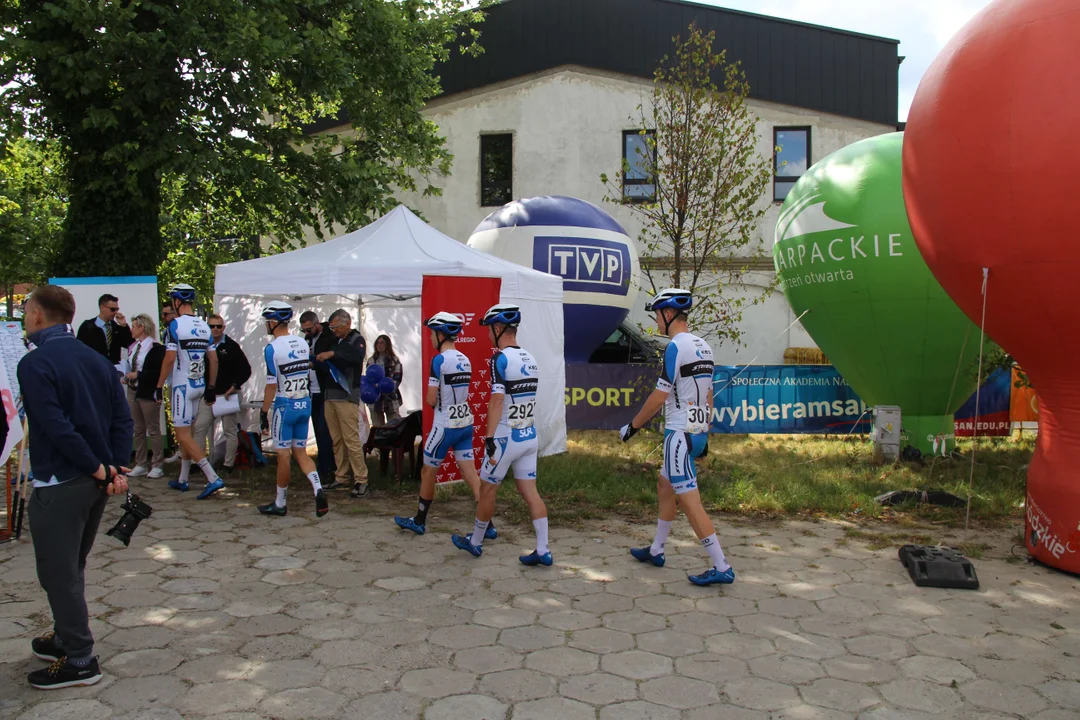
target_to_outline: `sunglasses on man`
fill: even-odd
[[[110,311],[111,312],[115,313],[119,311],[119,307],[117,306],[105,306],[105,309]]]
[[[224,324],[209,324],[209,328],[212,329],[222,329],[225,327]]]

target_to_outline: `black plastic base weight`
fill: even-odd
[[[975,569],[970,560],[956,549],[940,546],[906,545],[899,549],[899,559],[907,569],[916,586],[961,589],[979,589],[979,583]]]

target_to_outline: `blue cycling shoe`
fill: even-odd
[[[168,486],[173,489],[183,492],[187,492],[189,489],[189,484],[186,482],[181,482],[178,480],[169,480]]]
[[[464,536],[453,534],[451,540],[455,547],[468,552],[475,557],[481,557],[483,548],[481,546],[473,546],[470,540],[470,536]]]
[[[701,574],[688,576],[689,581],[695,585],[704,586],[715,584],[732,584],[735,579],[734,569],[729,567],[726,571],[720,572],[714,567]]]
[[[629,552],[633,558],[643,563],[650,563],[657,567],[664,567],[666,560],[664,552],[657,555],[651,555],[651,547],[645,547],[643,548],[631,548]]]
[[[219,478],[212,482],[208,483],[203,490],[197,497],[199,500],[208,498],[215,493],[225,487],[225,483]]]
[[[426,526],[415,522],[414,518],[406,518],[399,516],[395,516],[394,520],[399,528],[411,531],[418,535],[424,535],[426,531]]]
[[[538,565],[549,566],[553,565],[553,558],[550,551],[540,555],[535,549],[531,554],[519,556],[519,561],[526,566],[534,566]]]
[[[494,540],[498,538],[498,533],[496,529],[490,522],[485,532],[485,540]]]

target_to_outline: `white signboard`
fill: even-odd
[[[114,277],[50,278],[49,284],[63,287],[73,294],[76,304],[76,310],[71,330],[77,333],[80,324],[85,320],[96,317],[100,313],[98,301],[101,295],[108,293],[117,297],[120,310],[129,323],[136,315],[145,313],[154,320],[156,329],[160,332],[160,306],[156,276],[120,276]],[[121,357],[126,356],[126,350]]]
[[[22,438],[22,404],[16,372],[18,363],[25,353],[22,326],[20,322],[0,322],[0,408],[5,414],[9,430],[4,446],[0,450],[0,465],[6,460]]]

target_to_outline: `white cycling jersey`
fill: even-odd
[[[507,347],[495,353],[490,361],[492,378],[492,395],[501,394],[505,395],[503,412],[498,431],[499,435],[508,434],[510,430],[523,430],[534,426],[535,409],[538,384],[538,367],[534,358],[529,352],[518,347]]]
[[[287,400],[299,400],[308,398],[310,393],[309,373],[311,366],[309,355],[309,348],[305,340],[293,335],[285,335],[274,338],[266,347],[264,353],[267,369],[267,384],[277,385],[275,398],[281,398]]]
[[[211,333],[209,327],[202,319],[192,315],[180,315],[169,323],[167,336],[166,351],[176,351],[176,359],[169,377],[170,387],[175,388],[185,385],[192,389],[204,389],[206,384],[207,358],[211,341]]]
[[[708,433],[710,422],[709,411],[713,389],[713,353],[708,344],[702,339],[690,333],[680,333],[671,339],[665,349],[663,371],[657,383],[657,389],[669,393],[665,403],[665,430],[679,431],[695,434]]]
[[[434,426],[446,428],[459,428],[473,426],[473,417],[469,402],[469,394],[472,377],[470,360],[462,353],[456,350],[446,350],[433,357],[430,372],[428,386],[438,388],[437,403],[434,409]]]

